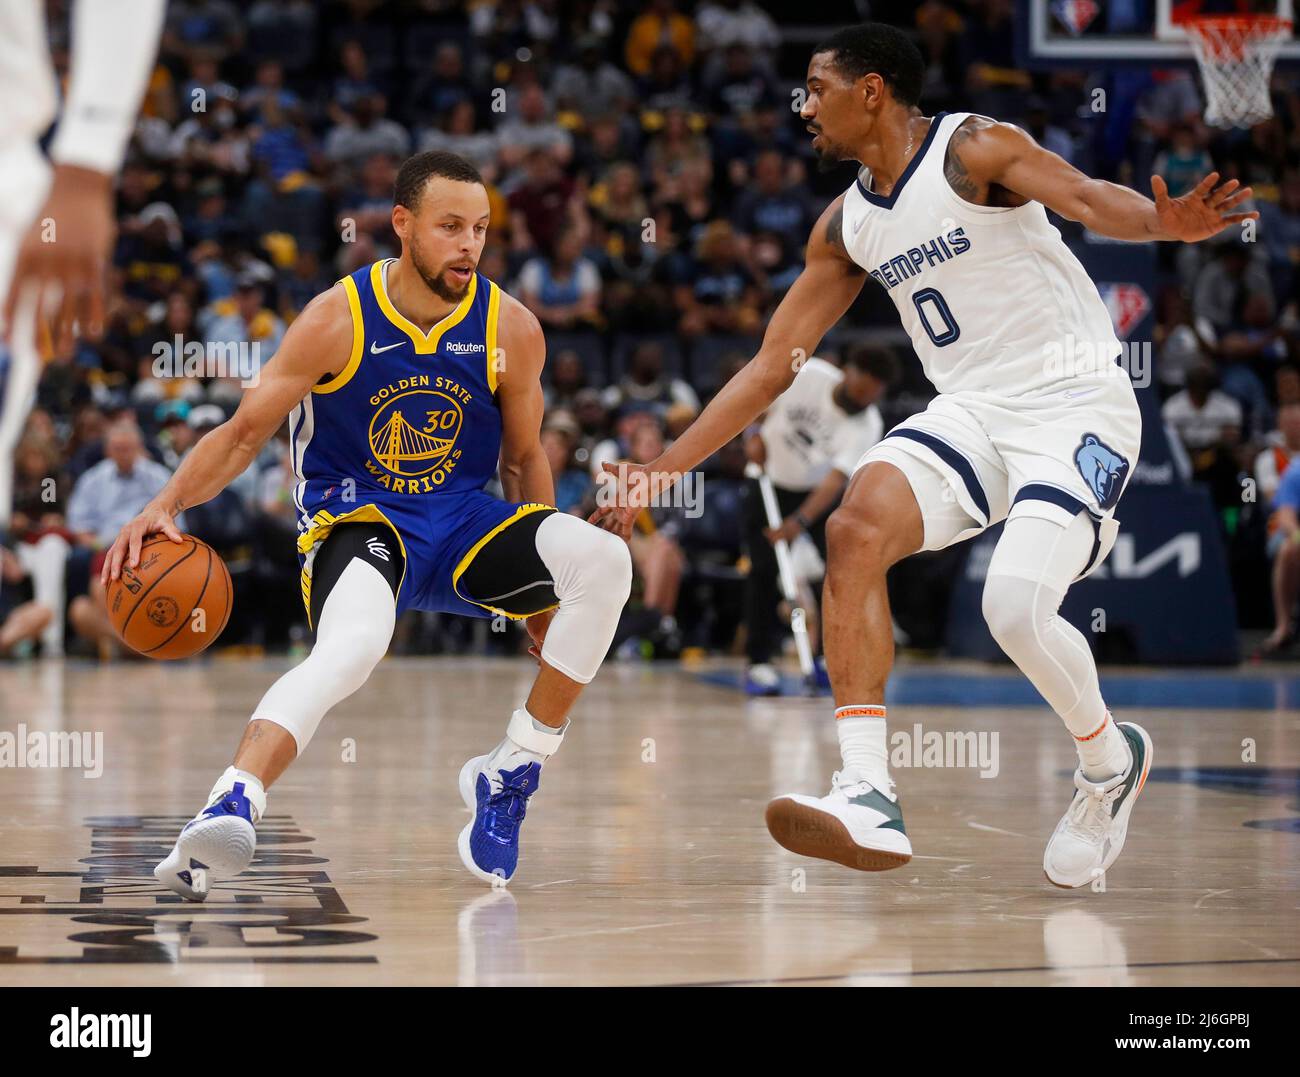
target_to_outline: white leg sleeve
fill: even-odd
[[[1082,512],[1066,526],[1050,520],[1014,515],[1008,521],[992,557],[983,594],[983,612],[993,637],[1049,703],[1077,738],[1093,732],[1105,719],[1106,709],[1101,696],[1095,663],[1085,637],[1057,613],[1070,583],[1082,571],[1094,546],[1094,523]]]
[[[614,637],[620,614],[630,592],[633,564],[625,541],[572,515],[558,512],[549,515],[536,529],[536,551],[551,574],[559,608],[548,629],[541,653],[545,662],[573,680],[586,685],[594,677]]]
[[[250,720],[268,720],[288,730],[295,738],[299,756],[307,746],[325,712],[360,688],[388,649],[395,623],[395,600],[390,585],[375,567],[356,557],[345,568],[324,603],[319,618],[316,643],[306,659],[278,679],[261,699]]]

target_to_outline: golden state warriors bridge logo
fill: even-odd
[[[365,465],[379,484],[395,492],[420,493],[430,492],[445,482],[462,453],[455,445],[464,422],[463,406],[471,400],[471,394],[451,378],[420,376],[401,380],[374,393],[369,400],[376,408],[369,423],[368,438],[372,458]]]

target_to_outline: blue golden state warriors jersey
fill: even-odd
[[[387,262],[381,260],[342,279],[352,316],[353,340],[349,362],[338,375],[315,386],[290,417],[300,533],[298,547],[304,561],[303,598],[309,597],[311,556],[333,527],[343,521],[383,521],[396,532],[408,565],[398,598],[399,610],[410,607],[485,616],[485,609],[458,596],[454,582],[482,541],[530,506],[504,502],[483,491],[497,471],[503,422],[496,401],[496,339],[501,293],[497,285],[477,273],[459,305],[426,334],[395,309],[386,291]]]

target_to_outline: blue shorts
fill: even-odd
[[[489,618],[503,612],[462,597],[455,584],[487,541],[522,517],[536,511],[553,511],[552,507],[535,503],[503,501],[481,490],[445,492],[423,497],[358,488],[351,499],[331,498],[313,505],[310,526],[301,529],[298,541],[304,603],[310,611],[311,564],[315,551],[335,527],[346,522],[381,522],[393,530],[405,557],[405,569],[397,594],[397,613],[413,609]]]

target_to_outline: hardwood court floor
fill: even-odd
[[[751,701],[676,667],[607,666],[581,701],[566,745],[548,768],[525,827],[524,862],[509,893],[494,893],[462,871],[454,845],[466,818],[455,784],[462,761],[493,746],[533,676],[529,660],[388,659],[367,686],[328,717],[307,753],[272,791],[254,868],[198,906],[182,903],[155,884],[150,872],[226,764],[248,713],[283,662],[137,663],[102,667],[72,662],[0,666],[0,732],[71,730],[103,732],[103,775],[92,779],[73,769],[0,769],[0,984],[853,984],[1093,985],[1300,984],[1300,800],[1300,710],[1125,709],[1153,734],[1156,765],[1104,893],[1055,890],[1041,876],[1042,847],[1070,797],[1073,751],[1046,707],[899,706],[890,710],[893,731],[998,733],[997,777],[967,767],[896,769],[907,824],[918,856],[902,870],[868,875],[793,856],[771,842],[762,823],[765,801],[777,791],[824,792],[838,757],[826,700]],[[1243,739],[1254,739],[1256,762],[1243,762]]]

